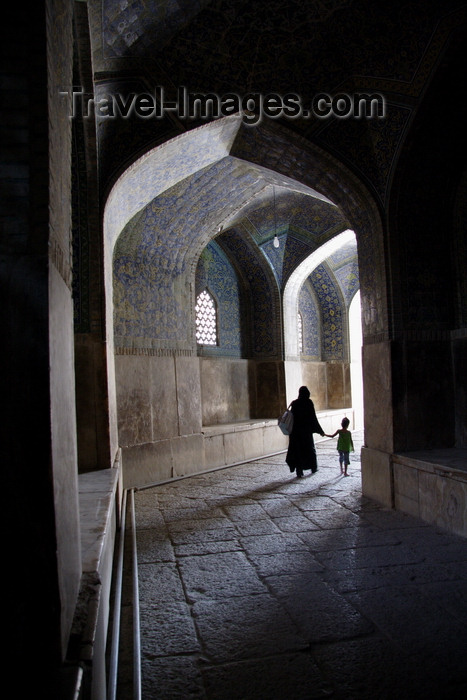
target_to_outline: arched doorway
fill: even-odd
[[[384,273],[375,275],[375,270],[382,267],[381,230],[374,203],[359,182],[330,156],[300,141],[276,125],[247,128],[237,117],[228,117],[191,131],[149,152],[124,172],[111,191],[105,209],[105,264],[108,343],[115,349],[115,368],[109,362],[109,383],[113,390],[114,415],[113,434],[124,450],[129,482],[142,483],[175,476],[180,461],[195,471],[206,466],[206,434],[203,430],[200,399],[200,372],[196,346],[194,310],[194,278],[200,253],[221,230],[227,231],[246,221],[246,215],[280,186],[285,196],[303,197],[336,218],[334,229],[325,230],[320,241],[331,249],[333,239],[350,229],[349,223],[354,221],[357,240],[365,242],[361,280],[364,324],[368,333],[384,329],[386,311],[383,303]],[[256,359],[256,376],[269,377],[270,363],[276,363],[273,411],[286,402],[286,371],[282,363],[287,357],[289,310],[284,316],[284,337],[277,291],[271,294],[272,305],[264,306],[262,322],[273,334],[268,357],[262,347]],[[291,248],[279,248],[283,273]],[[279,281],[278,268],[271,264],[269,273]],[[279,231],[285,244],[292,232]],[[285,352],[276,338],[285,337]],[[243,445],[237,457],[247,456]],[[261,239],[257,247],[270,245]],[[262,234],[254,230],[249,239]],[[303,259],[310,253],[304,246]],[[296,325],[296,303],[293,316]]]
[[[355,294],[350,305],[349,314],[350,363],[352,394],[352,406],[354,414],[355,429],[359,430],[363,428],[364,420],[363,389],[362,362],[362,348],[363,340],[362,335],[361,312],[360,291],[358,290]]]
[[[300,354],[298,350],[298,336],[297,317],[298,299],[300,291],[304,282],[319,265],[349,244],[355,242],[355,233],[348,229],[332,238],[326,243],[319,247],[298,266],[291,275],[285,287],[283,302],[286,378],[287,396],[287,403],[295,397],[297,389],[304,382]],[[316,360],[323,360],[321,354]]]

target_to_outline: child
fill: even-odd
[[[350,462],[349,453],[354,450],[352,435],[348,428],[350,422],[348,418],[345,417],[341,422],[342,429],[337,430],[333,435],[326,435],[326,437],[333,438],[337,435],[339,435],[337,445],[337,449],[339,452],[339,460],[341,473],[348,477],[347,469]]]

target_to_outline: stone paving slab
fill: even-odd
[[[163,563],[139,564],[138,577],[139,575],[139,585],[140,607],[148,606],[162,602],[170,602],[185,601],[185,597],[184,592],[176,564],[169,562]]]
[[[142,607],[140,618],[140,636],[145,658],[153,658],[184,654],[196,654],[200,652],[200,645],[190,607],[186,602],[164,602]]]
[[[239,536],[249,537],[249,536],[272,535],[280,533],[282,529],[278,525],[275,520],[268,519],[264,518],[265,519],[246,522],[237,522],[235,523]]]
[[[264,593],[259,595],[218,600],[208,600],[195,603],[193,607],[193,615],[206,657],[211,663],[228,663],[242,659],[255,659],[274,654],[286,653],[308,648],[308,642],[306,635],[302,634],[283,606],[272,594]],[[219,692],[216,697],[222,697]]]
[[[301,577],[296,575],[271,577],[267,579],[268,585],[275,595],[281,602],[310,644],[333,640],[340,640],[368,634],[374,631],[374,625],[359,612],[357,606],[350,603],[343,596],[336,592],[327,584],[320,580],[318,576],[311,578],[308,574]]]
[[[286,700],[303,698],[309,700],[332,697],[332,690],[328,682],[323,676],[318,665],[309,652],[286,654],[264,658],[255,659],[221,666],[207,667],[203,673],[207,696],[224,700],[258,700],[264,698],[276,698]],[[216,695],[222,687],[222,696]]]
[[[284,454],[156,486],[135,492],[141,620],[143,700],[306,700],[329,697],[338,700],[463,700],[467,697],[467,541],[407,515],[383,507],[361,495],[359,455],[363,434],[354,433],[355,451],[347,478],[340,476],[335,439],[317,444],[319,472],[298,480],[287,468]],[[129,679],[124,679],[119,700],[131,698]]]
[[[165,562],[175,562],[175,555],[174,548],[166,531],[164,539],[161,535],[160,531],[147,529],[137,531],[137,544],[138,560],[140,564],[144,563]]]
[[[270,576],[284,576],[293,571],[297,576],[301,573],[320,572],[324,571],[324,567],[315,559],[311,553],[305,550],[284,552],[279,556],[275,553],[256,553],[250,554],[249,558],[255,567],[261,577]]]
[[[430,595],[424,586],[395,586],[388,590],[380,588],[355,592],[346,597],[354,607],[368,615],[386,636],[396,642],[401,649],[408,653],[421,653],[426,656],[431,651],[441,657],[451,637],[456,639],[457,657],[459,653],[465,658],[467,646],[467,630],[464,619],[449,613],[443,603],[443,598]],[[465,668],[459,667],[460,672],[465,672]],[[388,594],[392,603],[388,606]],[[449,650],[449,654],[453,654],[454,648]],[[420,635],[420,629],[425,632]],[[410,624],[406,623],[410,618]]]
[[[234,538],[227,540],[219,540],[215,541],[211,540],[206,542],[182,543],[174,546],[174,550],[177,557],[190,557],[210,554],[222,552],[237,551],[241,550],[240,542]]]
[[[285,553],[293,551],[305,551],[306,547],[298,535],[294,533],[282,533],[271,535],[260,535],[240,538],[241,543],[247,555],[262,554],[266,553],[279,555]]]
[[[192,516],[188,519],[181,519],[167,522],[166,526],[169,533],[177,533],[192,532],[212,530],[219,530],[225,527],[230,530],[232,529],[232,524],[227,517],[211,518],[196,518]]]
[[[195,544],[220,541],[226,541],[235,538],[238,533],[236,529],[233,525],[226,526],[219,528],[215,528],[196,530],[190,530],[171,533],[171,540],[174,545],[189,544]]]
[[[202,674],[197,657],[179,655],[156,657],[144,652],[141,664],[141,671],[143,682],[143,688],[142,695],[143,699],[174,700],[188,699],[199,700],[205,700],[206,696]],[[122,695],[118,700],[131,700],[134,696],[130,686],[126,683]]]
[[[334,552],[338,550],[348,551],[360,547],[388,545],[400,544],[400,539],[394,531],[384,531],[370,526],[362,527],[351,526],[338,529],[332,529],[320,530],[316,528],[311,532],[304,531],[300,534],[300,538],[308,547],[312,551],[329,551]]]
[[[409,565],[423,561],[423,554],[416,551],[410,548],[399,545],[353,547],[347,550],[329,551],[323,551],[317,552],[315,556],[323,565],[326,569],[367,569],[376,566],[405,565]]]
[[[308,531],[314,531],[319,530],[320,527],[315,520],[302,514],[295,515],[291,515],[288,517],[284,514],[283,516],[272,518],[272,522],[284,533],[290,532],[301,533]]]
[[[207,598],[212,600],[261,594],[265,592],[265,587],[261,580],[243,552],[233,551],[195,557],[185,557],[179,561],[179,572],[184,585],[187,599],[193,602],[200,598]]]
[[[344,640],[339,643],[320,645],[315,649],[314,656],[324,676],[332,679],[333,697],[339,700],[433,700],[443,697],[432,687],[432,679],[427,678],[425,669],[420,667],[414,659],[406,656],[388,640],[376,635],[352,640]],[[453,695],[451,700],[461,700]]]
[[[325,570],[322,578],[343,593],[376,588],[382,588],[394,586],[415,584],[420,585],[431,582],[449,582],[453,580],[461,580],[464,584],[467,579],[467,568],[463,563],[441,564],[424,563],[419,564],[391,566],[386,565],[364,569],[357,569]]]

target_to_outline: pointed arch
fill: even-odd
[[[341,247],[354,240],[355,236],[354,232],[350,230],[346,230],[335,237],[316,250],[299,265],[289,278],[284,290],[283,303],[284,330],[285,346],[285,360],[297,360],[297,354],[296,349],[298,344],[297,333],[296,316],[298,308],[298,298],[300,290],[304,282],[318,266]]]
[[[378,342],[388,337],[388,318],[382,228],[376,204],[360,180],[333,157],[274,122],[247,127],[237,118],[224,118],[191,130],[144,155],[125,171],[110,192],[104,211],[104,253],[107,345],[109,349],[108,377],[111,424],[117,425],[117,386],[113,354],[121,356],[118,367],[119,415],[125,415],[125,407],[133,405],[133,392],[141,393],[146,413],[135,430],[130,420],[120,428],[131,451],[134,469],[139,469],[139,444],[150,445],[149,456],[157,439],[193,436],[193,461],[202,461],[200,383],[195,332],[195,278],[198,259],[205,246],[222,231],[240,230],[244,210],[274,186],[279,186],[316,198],[341,211],[343,221],[356,230],[358,240],[363,323],[366,335]],[[256,244],[256,255],[247,273],[253,286],[263,279],[262,287],[252,291],[259,304],[251,310],[255,334],[252,347],[256,374],[247,376],[251,417],[271,416],[278,413],[286,397],[287,373],[282,360],[289,355],[297,358],[297,337],[296,320],[298,287],[293,292],[296,273],[292,274],[286,286],[283,305],[273,272]],[[168,377],[176,400],[162,407],[158,383],[161,375]],[[143,373],[151,377],[151,385],[132,386],[130,379]],[[325,257],[335,244],[333,238],[312,254]],[[243,246],[249,237],[240,234],[237,241]],[[292,353],[287,345],[292,337],[296,341]],[[132,374],[132,355],[139,355]]]

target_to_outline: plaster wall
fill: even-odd
[[[350,406],[352,403],[350,376],[350,363],[338,363],[334,362],[326,364],[327,384],[327,390],[328,404],[327,408],[332,409],[336,409],[345,406]]]
[[[106,338],[107,358],[106,368],[107,372],[106,380],[108,391],[108,423],[110,452],[111,456],[117,455],[119,446],[118,417],[117,392],[117,370],[114,349],[114,343],[113,324],[107,322],[105,329]],[[111,253],[108,245],[104,245],[104,283],[105,315],[107,319],[112,318],[113,314],[112,295],[112,268]]]
[[[42,191],[36,191],[35,205],[31,209],[37,217],[39,206],[48,216],[47,225],[41,225],[31,217],[31,236],[38,246],[39,231],[47,236],[47,255],[44,261],[48,270],[48,344],[50,381],[50,428],[51,444],[48,459],[53,481],[55,544],[57,563],[58,591],[61,616],[61,655],[65,658],[81,580],[81,546],[77,475],[77,451],[75,393],[71,250],[71,224],[72,216],[71,193],[71,127],[69,105],[59,94],[64,85],[69,85],[72,77],[73,34],[72,7],[61,0],[47,0],[45,14],[47,41],[40,54],[34,55],[34,61],[40,63],[42,56],[46,55],[47,81],[47,105],[48,111],[47,138],[48,176],[44,171],[31,174],[31,181],[34,185],[34,177],[41,180]],[[33,131],[42,127],[34,124]],[[34,112],[33,123],[39,115]]]
[[[362,450],[362,492],[366,496],[460,535],[467,535],[467,513],[466,509],[467,481],[464,470],[448,467],[456,455],[455,447],[462,448],[462,421],[456,422],[454,416],[454,405],[465,393],[463,366],[462,340],[451,344],[437,334],[418,334],[397,341],[363,345],[363,355],[365,418],[365,446]],[[416,455],[423,448],[430,459],[425,460]],[[455,383],[452,376],[451,358],[454,369]],[[465,465],[465,456],[458,460]],[[434,461],[439,452],[439,462]]]
[[[420,516],[423,521],[436,524],[442,528],[460,535],[467,537],[467,481],[464,474],[461,478],[443,478],[438,474],[426,472],[420,472],[419,477],[420,509]],[[404,510],[401,504],[397,502],[396,507]]]
[[[249,421],[244,423],[213,426],[203,428],[205,460],[205,468],[207,469],[243,461],[264,455],[276,453],[287,449],[288,439],[278,428],[277,419]]]
[[[183,435],[188,435],[201,432],[200,378],[198,358],[164,357],[142,354],[137,355],[116,355],[116,382],[118,401],[118,421],[120,446],[125,447],[144,444]]]
[[[260,360],[252,363],[250,373],[252,377],[251,383],[253,399],[251,417],[256,418],[275,417],[281,414],[284,409],[285,391],[285,377],[284,364],[282,361],[270,360]]]
[[[284,362],[286,386],[286,406],[290,405],[291,401],[297,397],[298,393],[298,388],[304,384],[302,373],[302,363],[297,359],[295,360],[287,360]]]
[[[201,395],[202,399],[202,424],[206,426],[243,421],[255,418],[270,418],[278,415],[284,408],[284,391],[285,381],[283,363],[273,360],[248,360],[220,358],[200,358]]]
[[[58,566],[62,617],[62,653],[65,654],[79,589],[81,573],[80,527],[78,499],[76,422],[74,384],[74,346],[72,322],[72,303],[70,291],[52,264],[49,271],[49,304],[50,380],[52,455]]]
[[[21,677],[22,694],[32,696],[40,686],[46,693],[51,671],[64,659],[81,577],[81,557],[76,475],[77,469],[73,353],[73,312],[71,302],[70,236],[71,207],[71,133],[68,106],[60,97],[59,90],[72,83],[72,6],[60,0],[51,0],[11,14],[11,41],[5,42],[4,85],[7,90],[9,107],[2,116],[2,253],[0,265],[2,348],[2,396],[8,408],[3,417],[3,485],[7,492],[5,520],[11,524],[5,556],[12,575],[6,583],[7,615],[7,656],[3,663],[11,675]]]
[[[350,407],[342,407],[333,411],[332,409],[317,412],[318,421],[326,434],[333,434],[336,430],[340,428],[342,419],[343,417],[347,417],[350,421],[349,426],[349,430],[353,431],[359,429],[356,423],[356,418],[354,410]],[[323,439],[319,435],[315,434],[314,438],[315,441]]]
[[[118,524],[121,519],[119,512],[118,497],[120,471],[118,461],[114,468],[81,474],[78,478],[82,547],[82,567],[83,575],[79,601],[73,627],[73,643],[70,647],[67,662],[69,666],[83,665],[85,678],[83,685],[90,688],[89,695],[90,700],[100,700],[106,696],[108,656],[107,649],[109,621],[112,605],[112,576],[114,568],[114,547]]]

